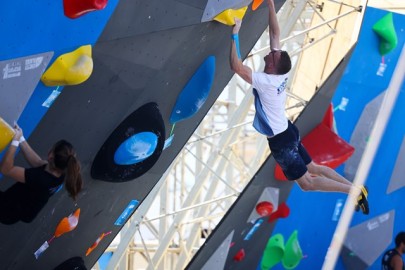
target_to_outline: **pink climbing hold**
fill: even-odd
[[[75,19],[90,12],[103,9],[106,7],[108,0],[63,0],[64,12],[65,16],[66,16],[72,19]]]

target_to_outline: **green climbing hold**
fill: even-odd
[[[261,269],[263,270],[267,270],[272,268],[272,267],[280,262],[284,254],[284,238],[282,234],[276,234],[269,239],[266,245],[263,255],[261,263]]]
[[[397,46],[398,40],[393,21],[393,13],[389,13],[375,23],[372,29],[376,32],[380,39],[379,51],[381,55],[385,55],[391,51]]]
[[[296,229],[291,235],[287,241],[285,246],[284,255],[282,259],[282,264],[285,269],[293,269],[298,266],[299,263],[303,257],[302,251],[298,241],[298,237],[297,236],[298,232]]]

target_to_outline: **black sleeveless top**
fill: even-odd
[[[25,169],[25,184],[30,188],[36,192],[37,194],[41,194],[43,197],[47,199],[57,191],[58,191],[61,186],[64,182],[64,175],[57,177],[53,175],[45,170],[46,166],[47,165],[43,165],[39,167]]]
[[[391,250],[386,251],[382,258],[382,270],[393,270],[393,269],[390,264],[391,264],[391,259],[392,261],[393,256],[397,255],[401,257],[402,260],[401,254],[395,249],[391,249]],[[405,270],[404,265],[403,265],[402,269]]]

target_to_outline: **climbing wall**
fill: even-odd
[[[402,34],[405,16],[372,8],[367,8],[355,52],[332,100],[332,105],[334,109],[334,130],[345,140],[355,148],[355,152],[344,165],[336,169],[350,180],[354,179],[359,163],[367,143],[370,139],[370,133],[384,98],[385,93],[393,74],[405,41]],[[381,256],[385,250],[394,246],[393,240],[396,234],[403,229],[404,217],[404,208],[400,198],[404,196],[403,182],[398,175],[399,169],[398,164],[403,158],[402,146],[405,130],[397,125],[404,114],[403,107],[404,97],[401,90],[381,142],[374,161],[366,181],[369,191],[370,214],[366,216],[355,212],[336,269],[380,269]],[[315,194],[310,197],[295,187],[290,196],[288,202],[296,208],[296,215],[291,215],[291,222],[298,222],[300,218],[299,214],[309,208],[314,214],[309,221],[299,225],[299,230],[301,234],[300,243],[306,257],[301,263],[302,267],[315,268],[320,268],[327,251],[330,247],[330,241],[347,197],[340,194]],[[386,22],[387,32],[392,31],[396,32],[397,42],[389,52],[381,53],[380,46],[382,39],[373,29],[381,20],[385,20],[388,16],[392,16],[392,24]],[[285,220],[276,225],[276,232],[290,232],[298,227]],[[322,208],[312,208],[313,204],[318,204],[322,202]],[[322,224],[322,230],[318,230],[320,224]],[[364,54],[368,55],[366,60]]]
[[[341,193],[304,192],[295,184],[287,182],[276,166],[274,159],[270,156],[214,231],[190,263],[186,269],[199,269],[213,260],[224,269],[321,269],[328,249],[333,248],[330,243],[347,196]],[[355,176],[359,162],[369,139],[370,133],[405,42],[404,29],[405,16],[373,8],[367,8],[358,42],[352,52],[348,54],[309,103],[296,122],[308,150],[318,162],[335,168],[341,174],[352,180]],[[404,86],[403,84],[366,182],[369,192],[370,214],[355,213],[335,269],[380,269],[380,261],[384,251],[394,246],[393,240],[398,232],[404,230],[405,210],[402,200],[405,195],[403,175],[404,145],[405,130],[401,124],[404,114]],[[278,195],[270,196],[278,203],[269,214],[259,215],[258,204],[262,201],[273,202],[260,199],[263,191],[270,188],[278,189]],[[253,212],[260,216],[252,221],[248,218]],[[342,145],[333,150],[330,140],[334,136],[333,144]],[[217,255],[220,248],[223,255],[219,260]]]
[[[41,156],[45,157],[53,143],[63,137],[74,145],[82,164],[84,189],[75,203],[62,188],[43,205],[30,200],[29,191],[4,176],[0,181],[1,198],[11,204],[26,206],[36,211],[17,211],[0,204],[1,265],[6,269],[53,269],[60,264],[92,266],[166,170],[233,75],[229,67],[229,55],[231,27],[203,15],[209,1],[204,0],[184,1],[153,1],[122,0],[98,1],[88,0],[79,2],[70,0],[45,1],[27,3],[23,6],[16,2],[2,3],[0,11],[2,35],[0,59],[3,75],[0,84],[0,117],[12,125],[15,120],[20,124],[28,141]],[[244,26],[240,34],[242,56],[246,56],[267,26],[267,8],[263,5],[255,11],[248,7],[243,14]],[[223,12],[230,8],[225,0],[223,5],[216,5],[215,12]],[[27,166],[20,153],[15,161],[18,165]],[[284,1],[276,1],[278,10]],[[250,3],[239,1],[245,5]]]

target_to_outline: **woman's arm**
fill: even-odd
[[[22,129],[16,124],[15,127],[16,132],[20,130],[21,135],[19,136],[18,140],[20,143],[19,145],[24,156],[26,160],[30,165],[32,167],[38,167],[48,163],[47,162],[47,161],[40,158],[40,157],[30,146],[25,140],[24,138]]]
[[[33,167],[38,167],[48,163],[44,160],[40,158],[38,154],[34,151],[28,143],[25,140],[20,143],[20,147],[25,158],[32,168]]]
[[[14,165],[14,161],[16,150],[19,144],[19,140],[22,134],[21,128],[20,130],[18,130],[16,128],[16,132],[13,138],[12,142],[9,146],[5,154],[1,163],[0,164],[0,170],[2,174],[11,178],[19,182],[25,183],[25,169],[21,167],[15,166]]]

